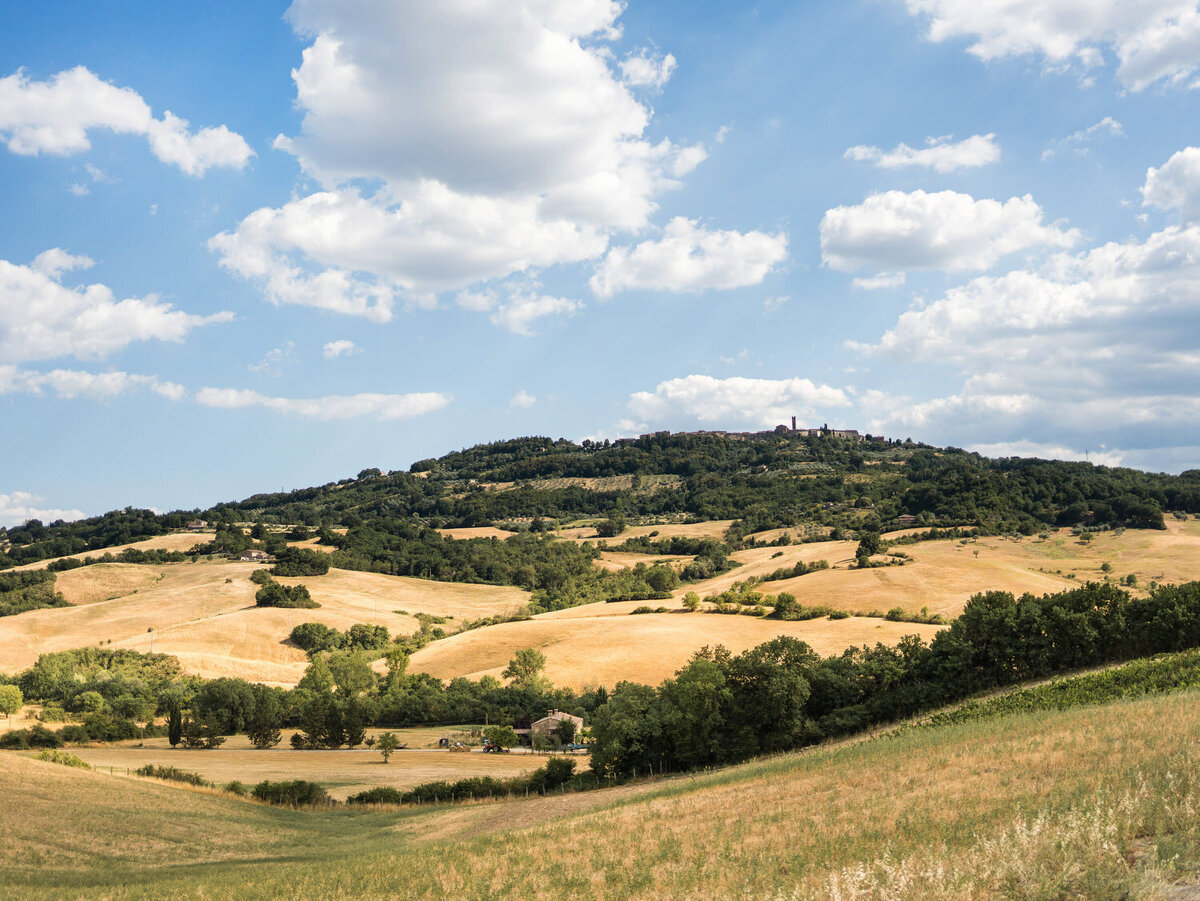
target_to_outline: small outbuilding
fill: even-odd
[[[582,717],[563,712],[556,709],[550,709],[546,716],[532,723],[529,730],[531,735],[535,737],[539,735],[549,738],[563,721],[570,721],[574,723],[577,737],[582,730],[584,721]]]
[[[197,519],[188,522],[186,526],[188,530],[198,531],[208,528],[208,521]]]

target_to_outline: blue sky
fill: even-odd
[[[848,0],[840,4],[561,0],[392,1],[302,0],[294,4],[32,3],[9,11],[0,39],[0,483],[0,525],[136,506],[191,509],[261,491],[317,485],[375,465],[387,470],[478,442],[527,434],[595,439],[663,429],[770,427],[788,417],[1002,454],[1075,458],[1175,472],[1198,466],[1200,397],[1200,13],[1194,0]]]

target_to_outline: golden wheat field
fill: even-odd
[[[108,553],[115,556],[125,549],[177,551],[184,552],[189,550],[197,544],[209,543],[213,540],[215,532],[209,531],[196,531],[194,532],[177,532],[127,544],[89,551],[57,559],[82,559],[89,556],[96,558]],[[13,568],[13,571],[44,569],[52,560],[48,559]]]
[[[384,625],[395,635],[410,634],[418,627],[413,612],[468,618],[511,612],[525,603],[525,593],[513,588],[448,583],[336,570],[325,575],[279,580],[287,584],[304,583],[321,608],[302,610],[259,608],[253,603],[257,587],[248,577],[259,565],[248,563],[202,562],[164,565],[99,564],[62,573],[57,582],[66,598],[79,606],[38,610],[0,619],[0,671],[17,672],[33,664],[40,653],[105,643],[106,647],[152,650],[177,656],[186,672],[208,677],[235,676],[273,684],[295,685],[308,663],[305,653],[286,640],[293,626],[308,620],[345,630],[358,621]]]
[[[534,646],[547,656],[545,675],[555,684],[577,688],[602,685],[610,687],[623,680],[655,684],[674,674],[702,646],[721,644],[738,653],[783,634],[808,642],[821,655],[835,654],[853,645],[897,642],[902,635],[917,634],[929,640],[939,627],[889,622],[876,618],[820,619],[801,622],[786,622],[749,616],[678,612],[631,615],[631,611],[647,602],[622,602],[590,605],[541,615],[525,622],[505,623],[456,635],[434,642],[412,655],[410,670],[429,673],[439,678],[498,676],[518,649]]]
[[[913,613],[927,607],[930,612],[956,616],[973,594],[990,590],[1040,594],[1059,591],[1090,580],[1118,579],[1133,573],[1143,587],[1151,581],[1180,582],[1200,578],[1200,521],[1169,520],[1166,530],[1132,530],[1098,533],[1089,541],[1081,541],[1065,529],[1049,533],[1048,539],[991,537],[975,539],[927,541],[895,548],[913,558],[907,565],[860,570],[847,568],[853,562],[857,541],[832,541],[739,551],[731,556],[743,565],[707,581],[680,588],[675,593],[678,598],[691,589],[703,597],[719,593],[738,582],[799,563],[825,559],[832,569],[794,578],[763,583],[761,592],[792,592],[803,605],[835,607],[853,612],[885,611],[898,606]],[[1101,570],[1103,563],[1110,563],[1111,574]]]

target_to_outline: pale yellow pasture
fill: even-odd
[[[449,528],[436,530],[444,537],[458,539],[495,538],[502,540],[512,537],[515,533],[492,527],[466,527],[462,528]]]
[[[1097,533],[1090,542],[1081,541],[1067,530],[1053,531],[1048,539],[987,537],[967,542],[960,540],[927,541],[895,548],[913,558],[908,564],[862,570],[849,568],[858,544],[854,541],[824,542],[740,551],[731,556],[743,565],[715,578],[676,590],[676,598],[693,589],[704,597],[722,592],[735,583],[802,562],[824,559],[834,568],[790,579],[764,583],[759,590],[765,593],[791,592],[805,606],[825,605],[854,612],[885,611],[898,606],[913,613],[927,607],[930,612],[956,616],[973,594],[991,590],[1040,594],[1060,591],[1090,580],[1116,579],[1134,573],[1143,587],[1151,581],[1180,582],[1200,578],[1200,522],[1167,520],[1168,529]],[[1106,575],[1100,567],[1107,561],[1113,569]]]
[[[319,609],[256,608],[253,597],[258,588],[248,576],[261,566],[250,563],[206,562],[162,565],[102,564],[62,573],[63,586],[77,597],[93,599],[82,606],[38,610],[0,619],[0,671],[17,672],[33,664],[41,653],[94,645],[175,654],[186,672],[207,677],[235,676],[284,686],[298,681],[307,665],[306,654],[286,640],[293,626],[308,620],[344,630],[359,622],[386,626],[393,635],[411,634],[419,625],[413,617],[395,611],[472,618],[513,611],[525,602],[526,593],[514,588],[447,583],[337,570],[324,575],[279,580],[286,584],[305,583]],[[98,599],[119,583],[140,585],[136,592],[109,600]]]
[[[146,551],[158,550],[186,552],[198,544],[210,543],[216,534],[211,531],[171,533],[132,543],[83,552],[56,559],[83,559],[87,557],[97,558],[107,554],[118,555],[121,551],[130,548]],[[14,571],[43,569],[54,560],[49,559],[13,568]]]
[[[523,774],[545,765],[545,756],[516,752],[500,754],[478,752],[462,753],[439,750],[403,750],[395,752],[387,765],[378,751],[363,748],[325,751],[263,750],[241,749],[187,750],[164,745],[157,747],[104,746],[72,748],[71,752],[103,772],[122,776],[146,765],[175,767],[220,784],[238,780],[250,787],[264,780],[277,781],[306,780],[320,783],[335,799],[344,800],[348,795],[384,785],[404,791],[422,783],[445,780],[450,782],[478,775],[501,779]]]
[[[498,677],[518,649],[534,646],[547,657],[545,675],[555,684],[579,689],[589,686],[612,686],[623,680],[655,684],[672,675],[704,645],[722,644],[734,652],[743,651],[783,634],[808,642],[821,656],[838,653],[851,645],[897,642],[902,635],[917,634],[929,640],[938,627],[889,622],[876,618],[821,619],[802,622],[786,622],[742,615],[724,615],[700,612],[628,615],[636,606],[672,606],[672,602],[650,601],[592,605],[539,616],[527,621],[501,624],[456,635],[430,644],[412,657],[410,669],[447,679],[462,675],[474,679],[487,675]]]

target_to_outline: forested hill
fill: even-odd
[[[415,463],[408,471],[363,470],[357,477],[285,493],[262,494],[209,508],[160,514],[131,508],[72,523],[31,523],[0,532],[0,567],[127,543],[184,527],[194,517],[213,523],[255,522],[326,528],[383,528],[402,540],[414,540],[429,528],[495,525],[517,531],[541,529],[594,517],[649,521],[733,519],[732,541],[757,530],[779,527],[880,531],[899,524],[976,526],[990,532],[1031,533],[1052,525],[1161,528],[1164,512],[1200,513],[1200,469],[1176,476],[1088,464],[1015,458],[989,459],[962,450],[880,439],[854,440],[830,435],[767,434],[751,437],[683,433],[609,443],[530,437],[485,444]]]

